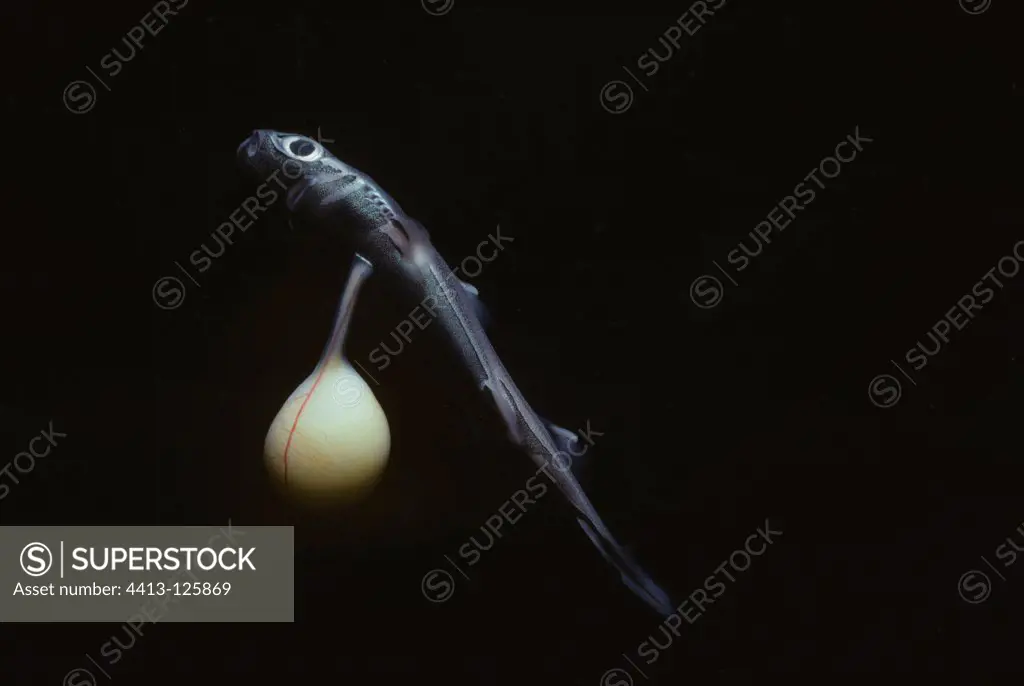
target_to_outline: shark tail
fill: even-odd
[[[579,524],[606,560],[620,572],[624,583],[629,588],[649,606],[664,617],[674,614],[676,610],[667,593],[658,586],[614,539],[603,525],[594,523],[582,516],[577,517]]]

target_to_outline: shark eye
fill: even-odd
[[[293,157],[301,161],[306,162],[316,161],[322,154],[322,150],[318,144],[304,137],[298,136],[290,136],[282,141],[283,148]]]

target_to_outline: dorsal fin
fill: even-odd
[[[585,466],[588,456],[588,446],[583,445],[579,435],[551,422],[545,418],[541,417],[547,431],[555,445],[557,450],[566,454],[571,462],[571,470],[579,479]]]
[[[460,285],[466,294],[472,306],[474,313],[484,328],[488,328],[490,324],[491,319],[489,311],[480,299],[478,289],[473,285],[463,281],[459,280]]]

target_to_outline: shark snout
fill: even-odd
[[[256,155],[265,134],[262,130],[254,130],[250,136],[240,145],[237,151],[237,155],[240,162],[247,163]]]

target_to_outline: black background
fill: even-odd
[[[632,656],[652,683],[738,681],[746,672],[826,669],[847,672],[1017,672],[1024,566],[1009,567],[984,604],[964,603],[956,583],[1024,523],[1019,464],[1023,275],[1014,279],[918,373],[902,362],[904,354],[1024,236],[1021,163],[1024,82],[1014,3],[1000,0],[973,16],[952,0],[928,3],[759,3],[731,0],[652,77],[634,65],[688,5],[558,9],[537,2],[497,8],[460,0],[444,16],[432,16],[416,1],[380,5],[299,1],[269,5],[193,0],[97,93],[93,109],[74,115],[60,100],[66,84],[89,74],[151,6],[6,7],[8,66],[4,306],[3,437],[10,457],[49,423],[68,436],[0,502],[0,524],[295,524],[298,529],[294,625],[150,625],[109,672],[112,682],[157,684],[226,677],[255,684],[313,681],[597,684],[612,667],[646,681],[622,656]],[[332,236],[290,227],[280,206],[257,222],[201,275],[186,260],[255,188],[235,167],[235,149],[254,127],[323,135],[337,157],[369,174],[428,228],[439,251],[455,265],[497,226],[516,241],[472,280],[493,315],[492,342],[535,410],[570,429],[590,425],[598,431],[586,486],[611,527],[679,602],[767,520],[784,535],[649,667],[635,653],[659,622],[623,587],[552,495],[543,499],[436,605],[421,595],[420,581],[470,538],[535,469],[508,444],[487,406],[432,337],[414,340],[373,387],[392,424],[391,469],[374,500],[358,511],[323,519],[291,510],[269,491],[261,462],[262,439],[281,402],[312,369],[325,340],[351,257]],[[873,140],[731,284],[713,309],[695,307],[689,285],[717,264],[855,128]],[[11,683],[56,684],[122,629],[117,625],[8,625],[1,645]],[[358,310],[349,356],[363,361],[407,313],[373,279]],[[893,374],[903,385],[899,403],[883,410],[871,402],[867,385],[878,374]],[[171,311],[154,304],[153,284],[166,275],[184,279],[185,300]],[[612,79],[629,83],[635,96],[626,112],[609,113],[599,95]]]

